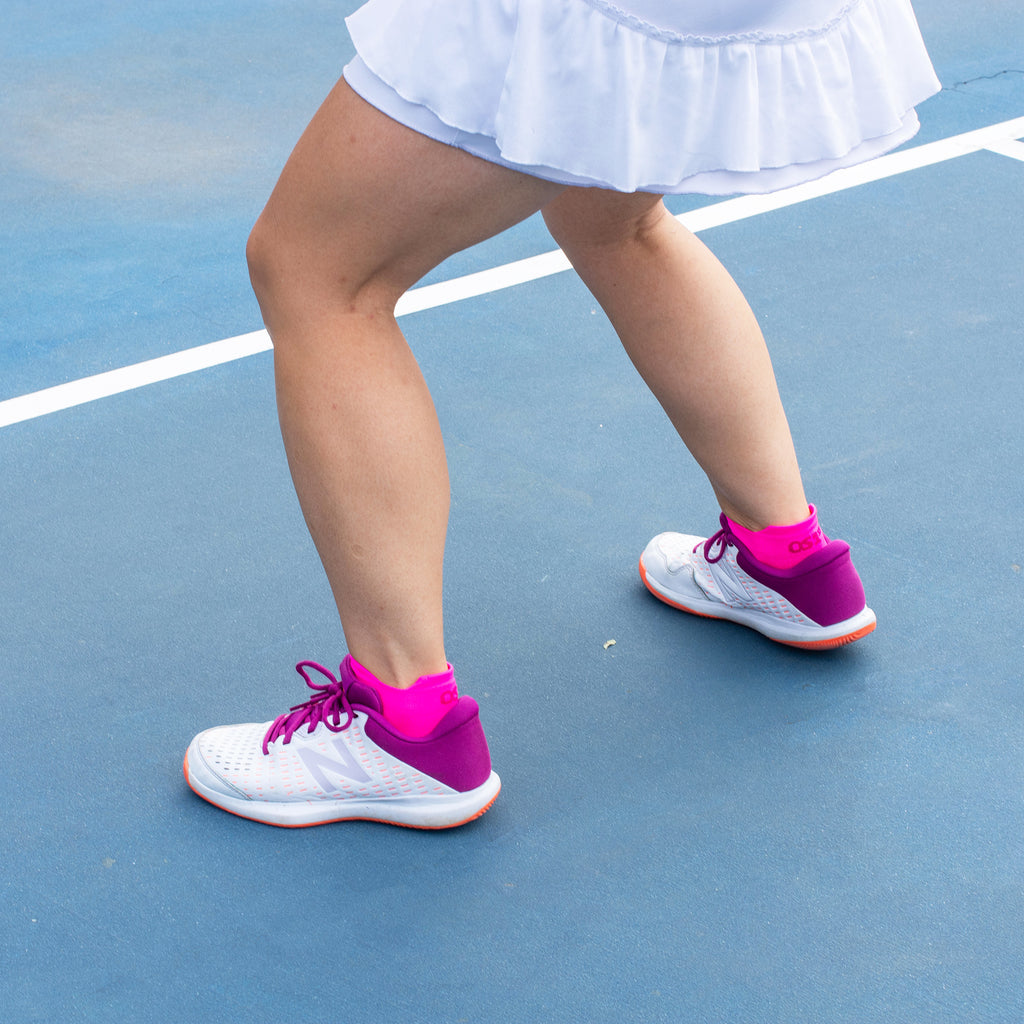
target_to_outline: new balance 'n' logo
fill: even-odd
[[[709,569],[715,582],[721,590],[728,604],[744,604],[750,602],[750,596],[740,580],[735,577],[731,571],[731,567],[723,558],[721,562],[709,563]]]
[[[325,773],[329,771],[336,775],[355,782],[362,783],[369,782],[370,778],[358,763],[342,738],[338,737],[331,744],[341,759],[337,760],[316,750],[306,747],[299,751],[299,755],[307,769],[321,788],[329,792],[337,791],[340,787],[335,783],[330,781]]]

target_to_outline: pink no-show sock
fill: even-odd
[[[383,716],[404,734],[414,737],[421,737],[430,733],[458,699],[458,691],[451,665],[443,673],[420,677],[411,687],[403,689],[382,682],[373,673],[354,658],[349,658],[352,670],[359,681],[373,688],[381,697]]]
[[[829,542],[818,524],[815,506],[809,505],[810,513],[807,519],[794,524],[779,526],[772,525],[758,531],[751,531],[727,518],[730,529],[758,561],[778,569],[789,569]]]

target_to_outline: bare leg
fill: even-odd
[[[393,316],[400,294],[448,255],[493,235],[536,211],[561,191],[560,187],[508,171],[429,140],[386,118],[355,95],[343,81],[335,87],[297,145],[251,237],[248,252],[253,285],[275,347],[275,374],[281,427],[299,500],[335,596],[350,653],[383,680],[399,687],[445,668],[441,599],[443,554],[449,503],[448,473],[439,426],[427,387]]]
[[[715,257],[668,213],[658,196],[622,195],[595,190],[571,190],[559,197],[543,211],[549,228],[610,319],[633,362],[711,482],[722,508],[733,520],[751,529],[797,522],[809,513],[792,442],[762,334],[742,293]]]
[[[571,190],[516,174],[424,138],[381,115],[340,82],[303,135],[249,241],[252,280],[275,347],[275,371],[282,431],[300,503],[329,578],[351,653],[384,680],[400,686],[445,667],[440,584],[448,509],[448,479],[440,431],[428,390],[392,314],[399,295],[446,256],[498,232],[543,207],[551,230],[611,318],[628,352],[709,477],[726,513],[750,528],[802,519],[807,510],[788,430],[760,332],[742,296],[720,264],[649,195],[625,196],[600,190]]]

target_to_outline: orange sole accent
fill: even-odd
[[[642,581],[650,593],[660,601],[672,607],[696,616],[713,620],[728,621],[719,616],[715,616],[708,613],[696,611],[684,605],[675,602],[666,597],[654,588],[649,581],[644,564],[641,557],[639,564],[639,569]]]
[[[271,822],[248,816],[217,803],[201,793],[189,781],[188,756],[186,752],[183,764],[183,769],[186,783],[192,792],[205,802],[237,817],[260,824],[275,827],[291,829],[312,828],[320,825],[351,821],[366,821],[425,831],[440,831],[445,829],[459,827],[479,818],[491,808],[500,793],[500,787],[488,804],[480,810],[460,821],[445,825],[433,826],[415,825],[383,819],[356,816],[335,818],[323,821],[294,824]]]
[[[785,645],[803,649],[820,650],[837,648],[854,642],[871,633],[876,627],[877,623],[874,622],[860,629],[841,637],[817,641],[786,641],[782,640],[776,641]]]
[[[825,650],[838,648],[854,642],[873,632],[877,624],[873,622],[868,625],[845,636],[815,641],[788,641],[765,636],[766,638],[786,646],[808,650]],[[709,619],[724,621],[732,621],[719,616],[714,616],[704,612],[700,612],[672,601],[657,591],[648,580],[646,570],[641,556],[639,564],[640,575],[645,586],[652,595],[667,605],[696,616]]]

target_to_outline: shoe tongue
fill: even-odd
[[[360,680],[353,669],[351,656],[347,655],[339,667],[339,678],[345,689],[346,697],[351,704],[357,704],[383,714],[383,701],[376,689]]]
[[[346,694],[350,704],[363,706],[379,713],[383,713],[383,706],[381,698],[378,692],[370,686],[356,680],[347,688]]]

